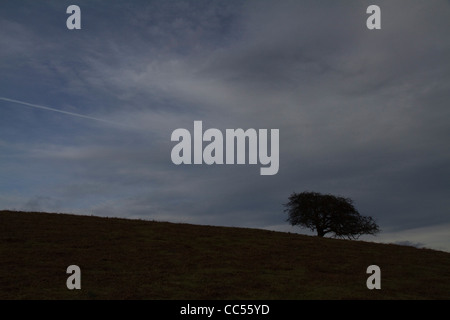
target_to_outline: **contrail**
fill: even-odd
[[[115,125],[119,125],[122,126],[121,124],[110,121],[103,119],[98,118],[84,115],[76,113],[64,111],[44,106],[40,105],[33,104],[17,100],[1,97],[0,96],[0,100],[19,104],[27,106],[44,110],[56,112],[68,115],[87,119],[91,120],[98,121]]]

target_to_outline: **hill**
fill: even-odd
[[[206,226],[61,214],[0,211],[0,299],[366,299],[450,299],[450,253],[403,246],[324,238],[254,229]],[[78,265],[81,269],[82,290],[68,290],[66,286],[67,275],[66,270],[69,265]],[[366,268],[374,264],[381,268],[381,290],[368,290],[366,286]]]

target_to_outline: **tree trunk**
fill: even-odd
[[[323,229],[317,229],[317,236],[320,237],[324,237],[325,233]]]

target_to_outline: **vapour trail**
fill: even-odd
[[[31,107],[48,111],[51,111],[68,115],[77,117],[91,120],[98,121],[115,125],[123,126],[122,125],[114,122],[103,119],[98,118],[84,115],[76,113],[60,110],[40,105],[33,104],[22,101],[7,98],[3,97],[0,97],[0,100],[19,104]]]

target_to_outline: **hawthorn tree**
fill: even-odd
[[[315,192],[303,192],[298,194],[294,193],[289,196],[289,202],[283,205],[286,207],[284,211],[288,213],[288,217],[287,221],[292,225],[297,225],[303,227],[308,228],[312,231],[316,231],[319,237],[323,237],[330,232],[336,237],[341,238],[356,239],[365,234],[374,235],[380,231],[378,226],[372,217],[361,216],[355,208],[351,199],[327,194],[322,194]]]

